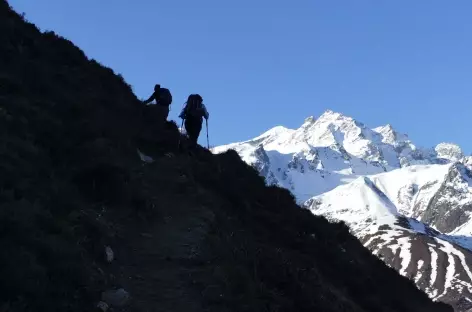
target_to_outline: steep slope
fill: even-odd
[[[472,172],[460,162],[456,162],[445,165],[414,166],[386,174],[376,176],[374,180],[379,186],[395,203],[403,215],[417,219],[433,227],[443,233],[459,235],[470,235],[472,231],[470,224],[470,212],[472,205]]]
[[[288,191],[275,187],[267,187],[262,178],[233,152],[216,155],[201,149],[193,158],[177,150],[180,135],[175,123],[156,125],[154,109],[141,104],[121,77],[87,57],[68,41],[51,33],[42,34],[10,9],[4,0],[0,0],[0,130],[2,144],[0,148],[0,197],[1,211],[0,262],[1,278],[0,308],[6,311],[90,311],[99,300],[104,300],[117,311],[424,311],[452,311],[449,306],[432,302],[409,281],[399,276],[366,250],[341,224],[333,224],[300,208]],[[129,295],[116,297],[111,290],[122,287]]]
[[[419,214],[419,218],[425,222],[433,226],[442,232],[458,235],[465,235],[470,236],[472,233],[472,222],[471,218],[472,202],[472,174],[468,168],[459,163],[451,167],[442,183],[427,207],[424,212]]]
[[[434,220],[441,224],[454,219],[455,205],[460,198],[453,193],[447,196],[441,191],[445,186],[451,190],[459,189],[469,194],[468,175],[462,176],[468,170],[460,164],[455,163],[447,165],[412,166],[377,175],[361,178],[349,184],[340,186],[332,191],[313,198],[304,205],[315,214],[323,215],[333,220],[346,222],[364,245],[403,275],[411,279],[432,298],[453,304],[459,312],[472,307],[472,251],[472,238],[465,236],[445,235],[432,228],[435,224],[423,223],[409,217],[414,217],[424,221],[425,217],[434,215]],[[440,205],[436,205],[438,195],[441,196]],[[450,207],[446,212],[440,209]],[[451,184],[451,176],[455,182]],[[466,229],[467,222],[462,230]]]

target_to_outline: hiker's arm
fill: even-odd
[[[148,104],[155,99],[155,93],[153,93],[150,97],[150,98],[142,102],[145,104]]]
[[[207,110],[205,105],[203,105],[204,115],[205,119],[209,119],[209,114]]]

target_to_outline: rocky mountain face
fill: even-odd
[[[254,139],[215,148],[215,154],[232,148],[239,153],[243,160],[254,167],[266,179],[266,183],[288,188],[301,204],[315,214],[324,216],[333,221],[344,221],[363,244],[401,274],[410,278],[433,299],[453,304],[458,312],[472,308],[472,281],[471,276],[472,224],[471,217],[472,199],[471,156],[465,156],[458,145],[448,143],[441,143],[430,149],[418,148],[406,135],[398,133],[389,125],[371,129],[354,119],[332,111],[327,111],[317,119],[310,117],[297,129],[289,129],[279,126],[268,131]]]
[[[297,205],[292,195],[285,189],[267,185],[261,176],[231,151],[216,155],[201,147],[187,154],[188,142],[174,122],[157,123],[158,112],[153,105],[145,106],[120,75],[90,59],[71,42],[51,32],[43,33],[12,10],[6,1],[0,0],[0,182],[0,311],[24,312],[39,311],[115,311],[119,312],[168,311],[216,312],[245,311],[408,312],[450,312],[453,308],[443,303],[434,303],[407,279],[400,276],[362,246],[345,225],[332,223]],[[254,153],[263,169],[273,155],[262,151]]]
[[[432,199],[438,195],[442,186],[449,178],[451,172],[456,172],[455,164],[448,165],[412,166],[377,175],[359,178],[355,181],[313,198],[305,203],[305,207],[315,214],[324,216],[333,221],[343,221],[350,226],[351,230],[360,240],[369,249],[401,274],[411,279],[432,298],[453,304],[459,312],[471,307],[470,302],[472,291],[472,276],[470,268],[472,264],[471,240],[468,236],[441,233],[434,225],[429,225],[424,220],[431,209],[436,210],[440,207],[431,208]],[[444,179],[433,183],[435,177]],[[434,220],[441,220],[441,216],[436,216]],[[447,201],[443,196],[443,203]]]

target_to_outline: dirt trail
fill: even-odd
[[[198,204],[186,202],[183,196],[179,196],[175,201],[165,200],[168,205],[159,207],[159,215],[151,226],[139,228],[131,228],[127,230],[122,243],[118,250],[116,259],[114,264],[118,282],[132,297],[128,305],[118,311],[176,311],[204,311],[202,304],[202,295],[194,283],[194,276],[204,270],[206,265],[206,258],[200,250],[200,246],[214,218],[213,212],[208,208]]]

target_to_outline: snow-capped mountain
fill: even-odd
[[[417,148],[406,135],[396,132],[391,125],[371,129],[352,118],[328,110],[317,119],[310,117],[297,129],[290,129],[280,126],[274,128],[251,140],[214,148],[213,152],[218,153],[230,149],[236,150],[244,161],[256,168],[269,184],[273,184],[290,189],[302,205],[316,214],[322,215],[334,221],[345,221],[363,244],[401,274],[410,278],[433,299],[451,303],[459,312],[472,308],[472,170],[472,157],[465,157],[459,146],[449,143],[441,143],[430,149]]]
[[[444,143],[440,144],[434,149],[419,149],[409,140],[407,135],[398,133],[389,125],[371,129],[349,117],[331,111],[327,111],[317,119],[311,117],[307,118],[301,127],[295,130],[278,126],[251,140],[213,148],[213,152],[218,153],[230,149],[236,150],[246,162],[257,168],[270,184],[275,184],[290,189],[300,202],[333,189],[338,186],[352,181],[359,176],[375,174],[411,165],[426,164],[439,164],[446,163],[461,156],[462,152],[457,145]]]

